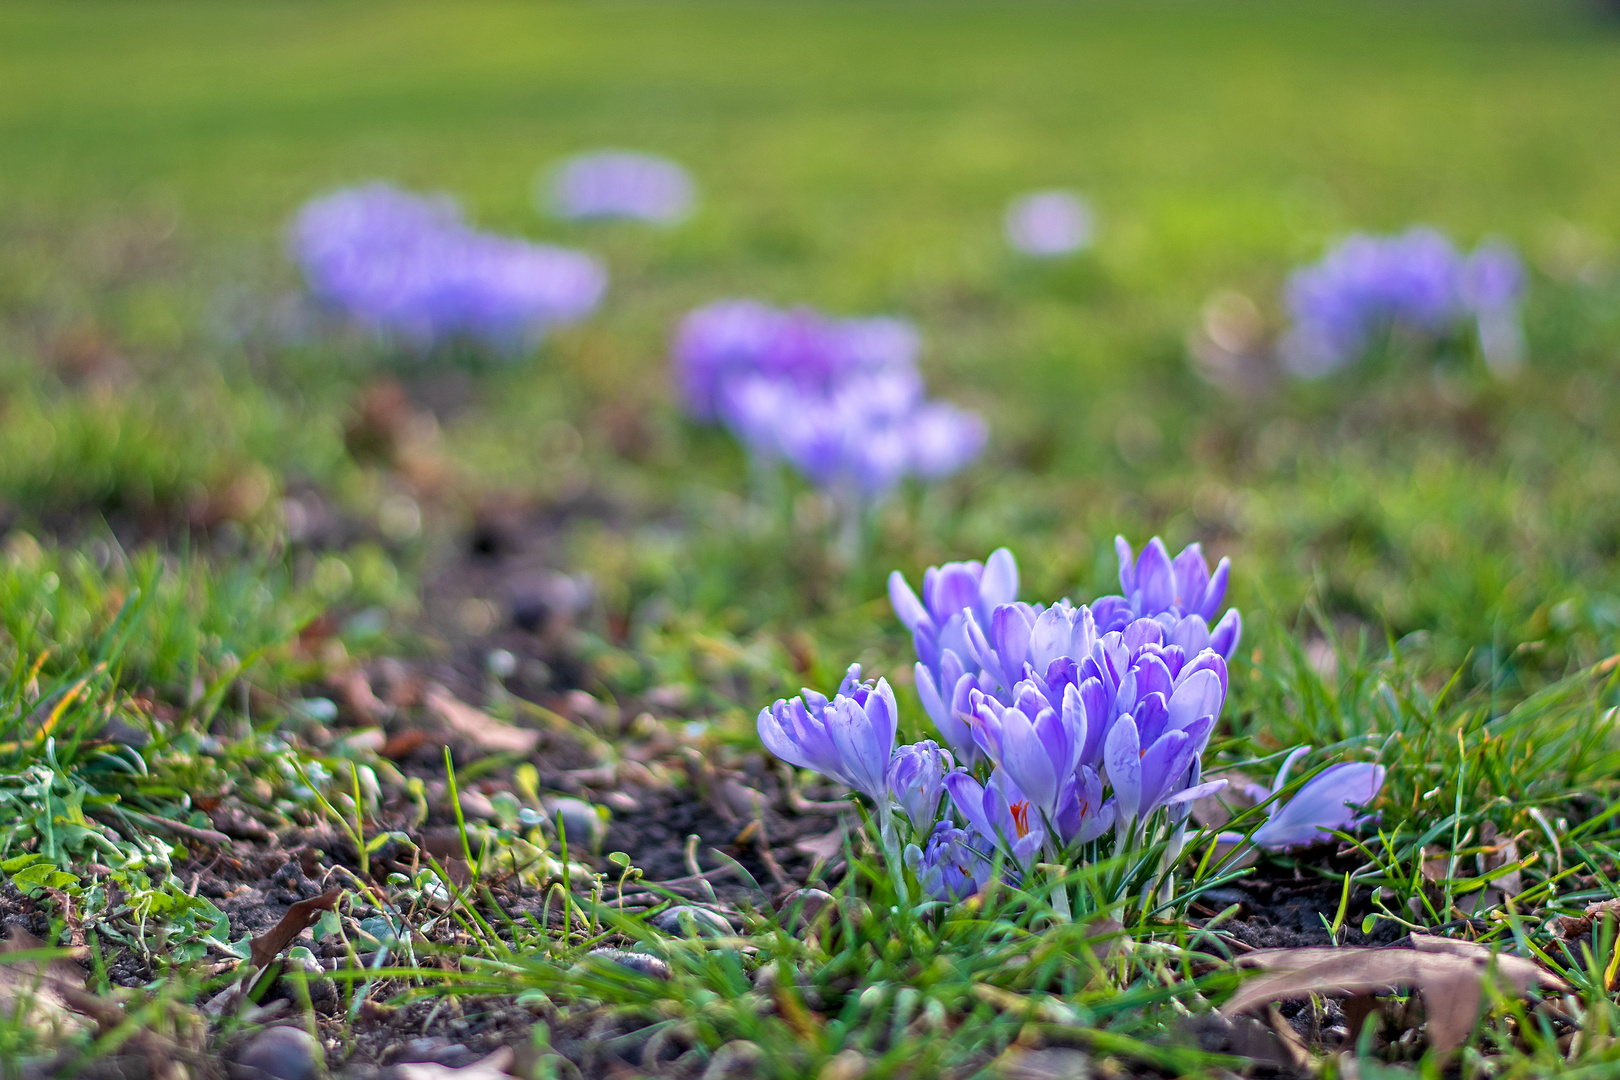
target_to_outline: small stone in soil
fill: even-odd
[[[690,905],[679,905],[665,910],[653,918],[653,925],[658,929],[673,936],[692,937],[719,937],[731,935],[734,931],[728,921],[718,914],[703,908]]]
[[[464,1046],[440,1037],[419,1037],[404,1043],[390,1056],[395,1063],[430,1063],[455,1068],[465,1065],[476,1059],[477,1055]]]
[[[254,1036],[238,1054],[233,1074],[239,1080],[316,1080],[321,1074],[322,1051],[315,1039],[302,1029],[289,1027],[273,1027]]]
[[[801,926],[807,926],[815,922],[827,905],[833,901],[833,896],[824,890],[813,888],[801,888],[787,895],[776,908],[784,926],[791,930]]]
[[[591,951],[587,957],[617,965],[639,974],[659,979],[670,979],[671,973],[668,964],[661,958],[645,954],[610,948],[599,948]]]
[[[576,798],[564,797],[551,800],[546,804],[554,823],[561,830],[565,829],[571,846],[581,845],[592,851],[597,850],[605,837],[606,827],[601,817],[590,803]]]

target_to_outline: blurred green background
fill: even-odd
[[[334,598],[356,610],[380,602],[409,626],[416,580],[494,497],[546,504],[592,491],[628,510],[611,524],[576,528],[565,562],[594,574],[611,634],[655,657],[688,632],[823,642],[808,670],[831,670],[857,650],[884,667],[904,650],[878,603],[885,573],[1015,545],[1033,598],[1108,589],[1114,531],[1205,545],[1237,560],[1236,597],[1263,644],[1267,620],[1401,639],[1481,684],[1543,678],[1609,653],[1620,618],[1620,460],[1613,451],[1620,298],[1612,263],[1620,222],[1620,22],[1583,3],[1099,2],[1087,3],[9,3],[0,8],[0,314],[0,491],[13,527],[77,537],[104,519],[162,539],[227,522],[274,549],[285,492],[309,485],[365,523],[401,490],[428,507],[426,542],[338,541],[334,557],[372,570],[329,577]],[[686,308],[732,294],[914,318],[926,336],[925,371],[937,392],[984,410],[994,433],[986,462],[939,492],[909,492],[884,511],[871,559],[846,574],[826,566],[816,515],[801,499],[759,525],[736,448],[677,419],[664,379],[667,334]],[[456,194],[479,225],[585,247],[606,257],[614,279],[604,311],[516,362],[409,361],[309,321],[281,245],[284,226],[303,199],[369,178]],[[1528,370],[1514,385],[1494,382],[1471,355],[1393,356],[1325,383],[1236,395],[1197,376],[1186,343],[1212,293],[1239,290],[1275,328],[1282,278],[1346,231],[1399,229],[1420,221],[1467,245],[1499,235],[1532,265]],[[696,219],[673,231],[550,223],[532,208],[536,173],[561,156],[600,145],[667,153],[697,174],[703,202]],[[448,483],[435,488],[350,451],[357,396],[380,373],[395,373],[436,413]],[[1000,234],[1002,208],[1018,192],[1055,185],[1084,191],[1100,219],[1095,250],[1054,266],[1015,259]]]

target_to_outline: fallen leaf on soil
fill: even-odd
[[[1482,944],[1413,933],[1411,939],[1414,948],[1362,947],[1261,949],[1237,959],[1238,968],[1260,969],[1264,974],[1243,984],[1221,1011],[1231,1017],[1280,1000],[1318,994],[1342,996],[1381,992],[1402,986],[1414,988],[1422,997],[1428,1018],[1427,1031],[1430,1044],[1441,1051],[1457,1047],[1467,1038],[1478,1018],[1483,982],[1494,960],[1496,975],[1522,994],[1533,985],[1549,990],[1567,989],[1567,983],[1528,960],[1508,954],[1495,954]]]
[[[826,834],[799,840],[794,843],[795,850],[818,861],[828,861],[838,855],[842,849],[847,831],[841,825]]]
[[[1607,912],[1620,918],[1620,898],[1589,903],[1581,917],[1559,916],[1554,921],[1558,935],[1565,940],[1571,940],[1584,935],[1590,931],[1595,921]]]
[[[337,688],[341,699],[351,712],[370,724],[379,723],[392,714],[392,709],[375,694],[364,671],[355,668],[334,677],[332,681]]]
[[[403,1063],[394,1067],[400,1080],[509,1080],[509,1068],[513,1061],[514,1053],[511,1047],[502,1047],[487,1056],[466,1066],[454,1068],[435,1063]]]
[[[498,753],[512,752],[530,754],[537,750],[542,734],[537,730],[520,728],[499,720],[487,713],[461,701],[442,686],[435,684],[428,687],[424,695],[424,701],[430,711],[451,730],[483,750]]]
[[[0,1015],[33,1029],[50,1031],[58,1035],[83,1028],[82,1022],[72,1009],[74,995],[83,993],[85,973],[76,965],[66,960],[57,959],[48,961],[17,961],[0,964]],[[46,944],[13,924],[6,939],[0,943],[0,955],[49,948]]]
[[[324,911],[334,910],[343,893],[343,889],[333,889],[319,896],[293,904],[277,924],[264,934],[252,939],[250,943],[250,962],[256,967],[262,969],[292,943],[303,930],[313,925]]]
[[[1511,863],[1519,861],[1521,857],[1516,838],[1512,837],[1500,841],[1495,823],[1487,820],[1481,828],[1481,843],[1490,846],[1479,861],[1482,876]],[[1494,879],[1492,885],[1506,896],[1515,896],[1523,891],[1522,876],[1518,869]]]

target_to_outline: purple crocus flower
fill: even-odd
[[[849,375],[836,389],[825,394],[799,388],[785,378],[758,376],[735,378],[722,387],[718,414],[729,429],[763,462],[785,462],[813,483],[846,503],[871,504],[881,500],[908,475],[937,480],[968,463],[983,448],[985,429],[978,417],[944,403],[923,401],[921,379],[909,368]]]
[[[581,253],[481,232],[466,226],[455,203],[446,196],[422,197],[380,183],[339,191],[305,204],[290,229],[290,249],[312,293],[324,304],[372,332],[425,349],[457,336],[508,348],[532,340],[551,326],[581,318],[597,306],[606,287],[606,273],[597,261]]]
[[[1181,647],[1168,641],[1162,624],[1152,619],[1139,619],[1121,631],[1106,633],[1078,668],[1079,687],[1074,691],[1085,705],[1088,730],[1082,762],[1090,765],[1092,748],[1100,745],[1102,770],[1112,788],[1118,821],[1132,824],[1144,822],[1160,807],[1178,805],[1224,785],[1220,780],[1200,786],[1197,762],[1223,706],[1227,688],[1226,663],[1221,656],[1208,648],[1189,660]],[[1100,744],[1093,741],[1092,728],[1100,731]]]
[[[891,795],[904,811],[914,830],[921,832],[930,827],[937,818],[941,799],[944,793],[943,779],[955,766],[951,753],[930,740],[902,746],[895,751],[889,766],[888,782]]]
[[[1116,805],[1113,799],[1104,800],[1102,782],[1097,772],[1087,765],[1081,765],[1067,783],[1066,789],[1060,797],[1058,811],[1053,824],[1063,845],[1089,843],[1103,835],[1115,825]]]
[[[969,702],[972,713],[972,735],[986,757],[1029,797],[1037,811],[1049,821],[1057,819],[1061,798],[1072,785],[1086,737],[1086,715],[1079,697],[1071,697],[1064,708],[1051,705],[1033,680],[1019,683],[1013,694],[1013,705],[1007,706],[978,690],[970,692]]]
[[[976,614],[970,613],[965,630],[971,657],[980,665],[989,687],[1004,704],[1011,704],[1013,687],[1022,680],[1036,680],[1050,705],[1061,706],[1064,685],[1073,683],[1077,661],[1090,653],[1099,636],[1092,612],[1087,606],[1075,607],[1064,599],[1049,607],[1019,603],[1002,604],[993,611],[987,623],[981,623]]]
[[[1024,254],[1046,258],[1068,255],[1090,245],[1093,233],[1092,214],[1083,200],[1072,192],[1061,190],[1033,192],[1017,199],[1008,208],[1005,220],[1006,235],[1012,247]]]
[[[898,713],[893,693],[886,681],[862,682],[860,664],[850,666],[833,700],[806,688],[801,697],[779,701],[760,712],[756,726],[764,746],[779,758],[801,768],[808,768],[841,782],[871,799],[886,819],[889,806],[888,769],[894,750]]]
[[[1018,570],[1012,553],[1003,547],[994,551],[983,564],[977,561],[955,562],[925,570],[920,600],[898,570],[889,575],[889,599],[898,618],[911,632],[918,661],[915,669],[917,690],[925,709],[961,763],[971,769],[982,756],[961,716],[968,708],[968,694],[978,688],[976,669],[970,672],[964,663],[973,663],[965,628],[969,616],[989,620],[990,611],[1017,598]]]
[[[1290,276],[1284,296],[1292,323],[1279,345],[1284,364],[1301,377],[1318,377],[1347,366],[1365,352],[1383,329],[1395,323],[1431,336],[1452,332],[1469,315],[1478,318],[1483,350],[1494,371],[1504,370],[1517,362],[1503,357],[1505,327],[1517,327],[1516,313],[1511,322],[1503,313],[1514,313],[1523,287],[1522,270],[1514,253],[1500,244],[1485,244],[1465,259],[1445,236],[1430,228],[1416,227],[1398,235],[1383,237],[1356,234],[1344,239],[1315,264],[1301,269]]]
[[[924,846],[908,845],[904,852],[907,864],[918,877],[924,892],[935,900],[952,901],[964,899],[981,891],[990,878],[991,863],[985,852],[974,846],[972,835],[946,819],[936,823]]]
[[[1137,558],[1122,535],[1115,538],[1122,595],[1099,598],[1090,605],[1100,631],[1120,630],[1138,618],[1154,618],[1166,627],[1168,640],[1190,656],[1210,647],[1229,661],[1241,640],[1241,617],[1236,609],[1229,609],[1212,630],[1209,625],[1224,600],[1230,568],[1229,559],[1223,558],[1211,575],[1199,544],[1190,544],[1172,561],[1161,539],[1154,537]]]
[[[967,772],[958,770],[946,775],[945,787],[954,805],[967,821],[976,840],[1003,851],[1019,866],[1027,872],[1047,845],[1048,833],[1038,810],[1005,771],[997,769],[992,772],[988,784],[982,785]]]
[[[662,225],[677,223],[688,215],[694,202],[694,185],[687,171],[674,162],[653,155],[628,151],[597,151],[569,158],[552,173],[542,195],[553,214],[564,219],[629,218]]]
[[[1468,258],[1462,268],[1460,291],[1465,306],[1474,313],[1482,355],[1491,371],[1500,376],[1509,376],[1516,372],[1524,361],[1525,343],[1519,313],[1526,286],[1525,273],[1521,262],[1512,249],[1499,242],[1480,245]]]
[[[700,421],[719,419],[727,385],[739,378],[760,377],[783,380],[799,393],[830,394],[852,374],[914,370],[921,338],[910,323],[890,317],[833,320],[808,308],[785,310],[747,299],[722,300],[693,310],[681,321],[671,349],[676,378],[688,414]]]
[[[1282,804],[1273,803],[1268,810],[1268,820],[1249,837],[1255,845],[1270,850],[1304,847],[1331,838],[1332,832],[1352,830],[1370,817],[1358,811],[1373,802],[1382,786],[1386,770],[1384,766],[1365,762],[1349,762],[1331,766],[1307,781],[1291,799]],[[1251,785],[1249,794],[1261,803],[1285,787],[1288,774],[1295,761],[1309,751],[1310,747],[1300,747],[1287,757],[1272,786]],[[1242,840],[1241,833],[1223,833],[1220,838],[1228,843]]]

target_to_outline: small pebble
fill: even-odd
[[[555,826],[566,831],[570,846],[580,845],[594,852],[598,849],[605,838],[606,825],[594,806],[582,799],[564,797],[550,800],[545,804]]]
[[[610,948],[599,948],[591,951],[587,957],[620,966],[634,972],[654,978],[668,980],[671,976],[670,968],[664,960],[652,955]]]
[[[464,1045],[453,1043],[442,1037],[418,1037],[403,1044],[393,1056],[394,1063],[435,1064],[456,1068],[474,1061],[477,1056]]]
[[[665,910],[654,917],[652,921],[656,928],[672,936],[693,937],[721,937],[733,935],[734,931],[729,922],[717,913],[692,905],[679,905]]]
[[[801,888],[787,895],[777,907],[778,916],[782,921],[783,926],[791,930],[814,923],[823,911],[834,899],[832,895],[824,890],[813,888]]]
[[[512,676],[516,672],[518,665],[517,657],[509,650],[496,648],[490,651],[485,657],[486,669],[493,678],[504,681]]]
[[[321,1076],[324,1055],[318,1042],[303,1029],[290,1027],[273,1027],[253,1037],[238,1054],[235,1074],[243,1080],[316,1080]]]

